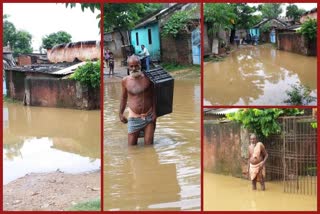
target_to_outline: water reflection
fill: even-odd
[[[262,105],[278,105],[285,104],[284,100],[288,98],[285,91],[291,88],[290,85],[298,83],[310,87],[313,96],[316,96],[317,74],[317,68],[316,57],[308,57],[288,52],[276,50],[271,46],[267,45],[251,46],[241,48],[233,52],[223,62],[207,63],[204,67],[204,104],[207,105]]]
[[[121,91],[120,83],[109,83],[105,84],[105,90],[104,133],[105,131],[104,148],[104,200],[105,210],[200,210],[200,204],[200,117],[199,113],[200,109],[200,87],[198,81],[175,81],[174,102],[174,113],[158,118],[155,136],[155,144],[152,146],[143,146],[143,140],[139,141],[139,145],[135,147],[127,147],[127,128],[125,124],[120,123],[118,118],[119,102]]]
[[[32,172],[50,172],[58,169],[65,172],[76,173],[100,169],[100,124],[99,111],[83,111],[64,109],[33,107],[25,107],[20,104],[4,103],[4,142],[3,146],[4,174],[4,184]]]

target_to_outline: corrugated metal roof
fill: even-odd
[[[205,114],[221,115],[224,115],[228,113],[232,113],[236,112],[240,110],[239,108],[219,108],[217,109],[206,109],[204,110]]]

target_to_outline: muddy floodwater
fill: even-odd
[[[143,146],[143,140],[139,141],[138,146],[127,146],[127,125],[123,124],[119,122],[119,102],[121,91],[120,83],[111,83],[109,82],[105,84],[104,129],[104,210],[200,210],[200,134],[200,88],[199,81],[187,80],[175,80],[173,113],[162,117],[158,117],[154,145],[148,146]]]
[[[100,111],[86,111],[56,108],[26,107],[19,103],[4,103],[3,116],[3,130],[4,134],[3,149],[3,161],[4,184],[30,173],[52,172],[57,170],[68,173],[77,173],[94,171],[100,169],[101,162],[100,157]]]
[[[266,191],[261,191],[259,182],[257,185],[258,191],[251,191],[251,182],[248,180],[227,176],[204,172],[204,210],[207,211],[211,210],[214,211],[287,211],[317,211],[317,199],[315,195],[307,195],[284,193],[283,190],[282,182],[266,182]]]
[[[238,48],[234,51],[221,62],[209,62],[204,65],[204,105],[289,105],[284,102],[288,97],[285,90],[291,90],[291,85],[296,84],[307,86],[312,90],[311,95],[316,97],[317,91],[317,64],[316,57],[309,57],[289,52],[277,50],[271,45],[261,45],[257,46],[246,46]],[[308,104],[311,105],[316,105],[316,101]]]

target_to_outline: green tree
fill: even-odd
[[[20,30],[22,31],[18,31],[15,36],[16,38],[15,42],[13,46],[14,48],[14,52],[17,53],[24,53],[22,54],[28,53],[32,53],[33,49],[32,50],[32,45],[31,41],[32,39],[32,35],[26,31]]]
[[[72,36],[68,33],[64,31],[60,31],[58,32],[49,34],[42,38],[42,47],[46,49],[50,49],[54,46],[58,44],[67,43],[71,42],[71,40]]]
[[[248,29],[252,27],[255,24],[261,20],[258,19],[262,19],[258,16],[257,15],[253,15],[257,10],[257,8],[255,7],[251,7],[246,3],[236,3],[238,4],[233,4],[234,6],[234,12],[236,15],[236,22],[235,20],[236,28],[239,29]]]
[[[269,19],[274,18],[278,18],[279,16],[282,12],[281,3],[266,3],[258,6],[258,10],[262,13],[262,18],[266,18]]]
[[[9,16],[5,14],[4,16],[3,14],[3,46],[6,46],[8,42],[9,42],[14,55],[15,56],[22,53],[32,53],[33,49],[32,48],[32,35],[28,32],[24,30],[16,30],[16,28],[12,22],[8,21]]]
[[[111,31],[115,31],[119,32],[121,36],[122,44],[125,45],[124,36],[122,35],[122,31],[130,30],[143,18],[160,10],[164,6],[161,4],[137,3],[131,4],[133,3],[127,4],[108,3],[104,5],[104,31],[106,32]]]
[[[289,4],[286,9],[286,17],[292,17],[295,21],[299,21],[299,20],[301,16],[305,11],[304,9],[299,9],[297,5],[291,4]]]

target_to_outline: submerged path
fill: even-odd
[[[289,52],[278,50],[270,44],[256,46],[242,46],[234,51],[222,61],[218,62],[209,62],[204,64],[204,105],[289,105],[284,102],[288,97],[285,90],[290,90],[292,84],[307,86],[312,90],[312,95],[316,97],[317,83],[317,57],[309,57]],[[309,104],[316,105],[316,102]]]
[[[260,184],[257,184],[258,191],[251,190],[251,182],[248,180],[227,176],[204,172],[204,210],[207,211],[211,210],[214,211],[267,211],[317,211],[317,199],[316,195],[312,196],[308,195],[291,194],[283,192],[283,187],[281,182],[266,182],[266,191],[260,191]]]

